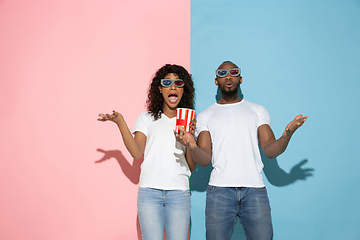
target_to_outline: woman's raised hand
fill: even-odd
[[[96,120],[104,122],[107,121],[112,121],[116,123],[121,123],[119,122],[123,120],[123,116],[120,113],[115,111],[114,109],[112,114],[105,113],[107,114],[102,114],[102,113],[98,115],[100,117]]]

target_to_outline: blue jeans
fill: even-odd
[[[206,240],[230,240],[238,216],[244,229],[247,240],[271,240],[273,236],[273,232],[271,216],[271,211],[269,201],[267,194],[266,188],[227,187],[218,187],[209,185],[207,188],[206,201]]]
[[[141,188],[140,186],[138,193],[138,200],[137,202],[138,214],[143,240],[162,240],[163,238],[165,227],[166,237],[167,240],[187,240],[190,220],[191,209],[190,190],[166,190],[147,188]]]

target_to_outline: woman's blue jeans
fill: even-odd
[[[137,206],[139,219],[143,240],[162,240],[163,238],[165,227],[166,237],[167,240],[187,240],[190,220],[191,209],[190,190],[164,190],[148,188],[143,188],[139,187]]]
[[[271,240],[273,236],[273,231],[270,206],[266,188],[227,187],[218,187],[209,185],[207,188],[206,201],[206,240],[230,240],[238,216],[244,229],[247,240]]]

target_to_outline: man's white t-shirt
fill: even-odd
[[[167,190],[185,190],[189,189],[189,179],[191,172],[185,158],[186,147],[177,141],[173,131],[176,125],[176,117],[172,118],[168,118],[164,113],[158,120],[154,121],[154,118],[147,112],[141,112],[138,117],[134,125],[133,132],[134,133],[138,131],[143,133],[146,137],[146,144],[144,154],[144,160],[141,166],[140,182],[138,186],[143,187]]]
[[[209,185],[224,187],[265,187],[262,176],[263,165],[258,144],[258,136],[257,131],[258,127],[264,124],[270,125],[271,120],[268,112],[263,106],[243,100],[239,102],[231,104],[220,104],[216,103],[211,106],[199,114],[197,118],[196,133],[197,137],[203,131],[207,131],[211,134],[212,148],[212,162],[213,168],[210,178]]]

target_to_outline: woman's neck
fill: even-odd
[[[163,115],[164,114],[169,118],[177,117],[176,116],[177,110],[176,108],[174,109],[167,107],[169,106],[164,106],[162,110],[163,111]]]

